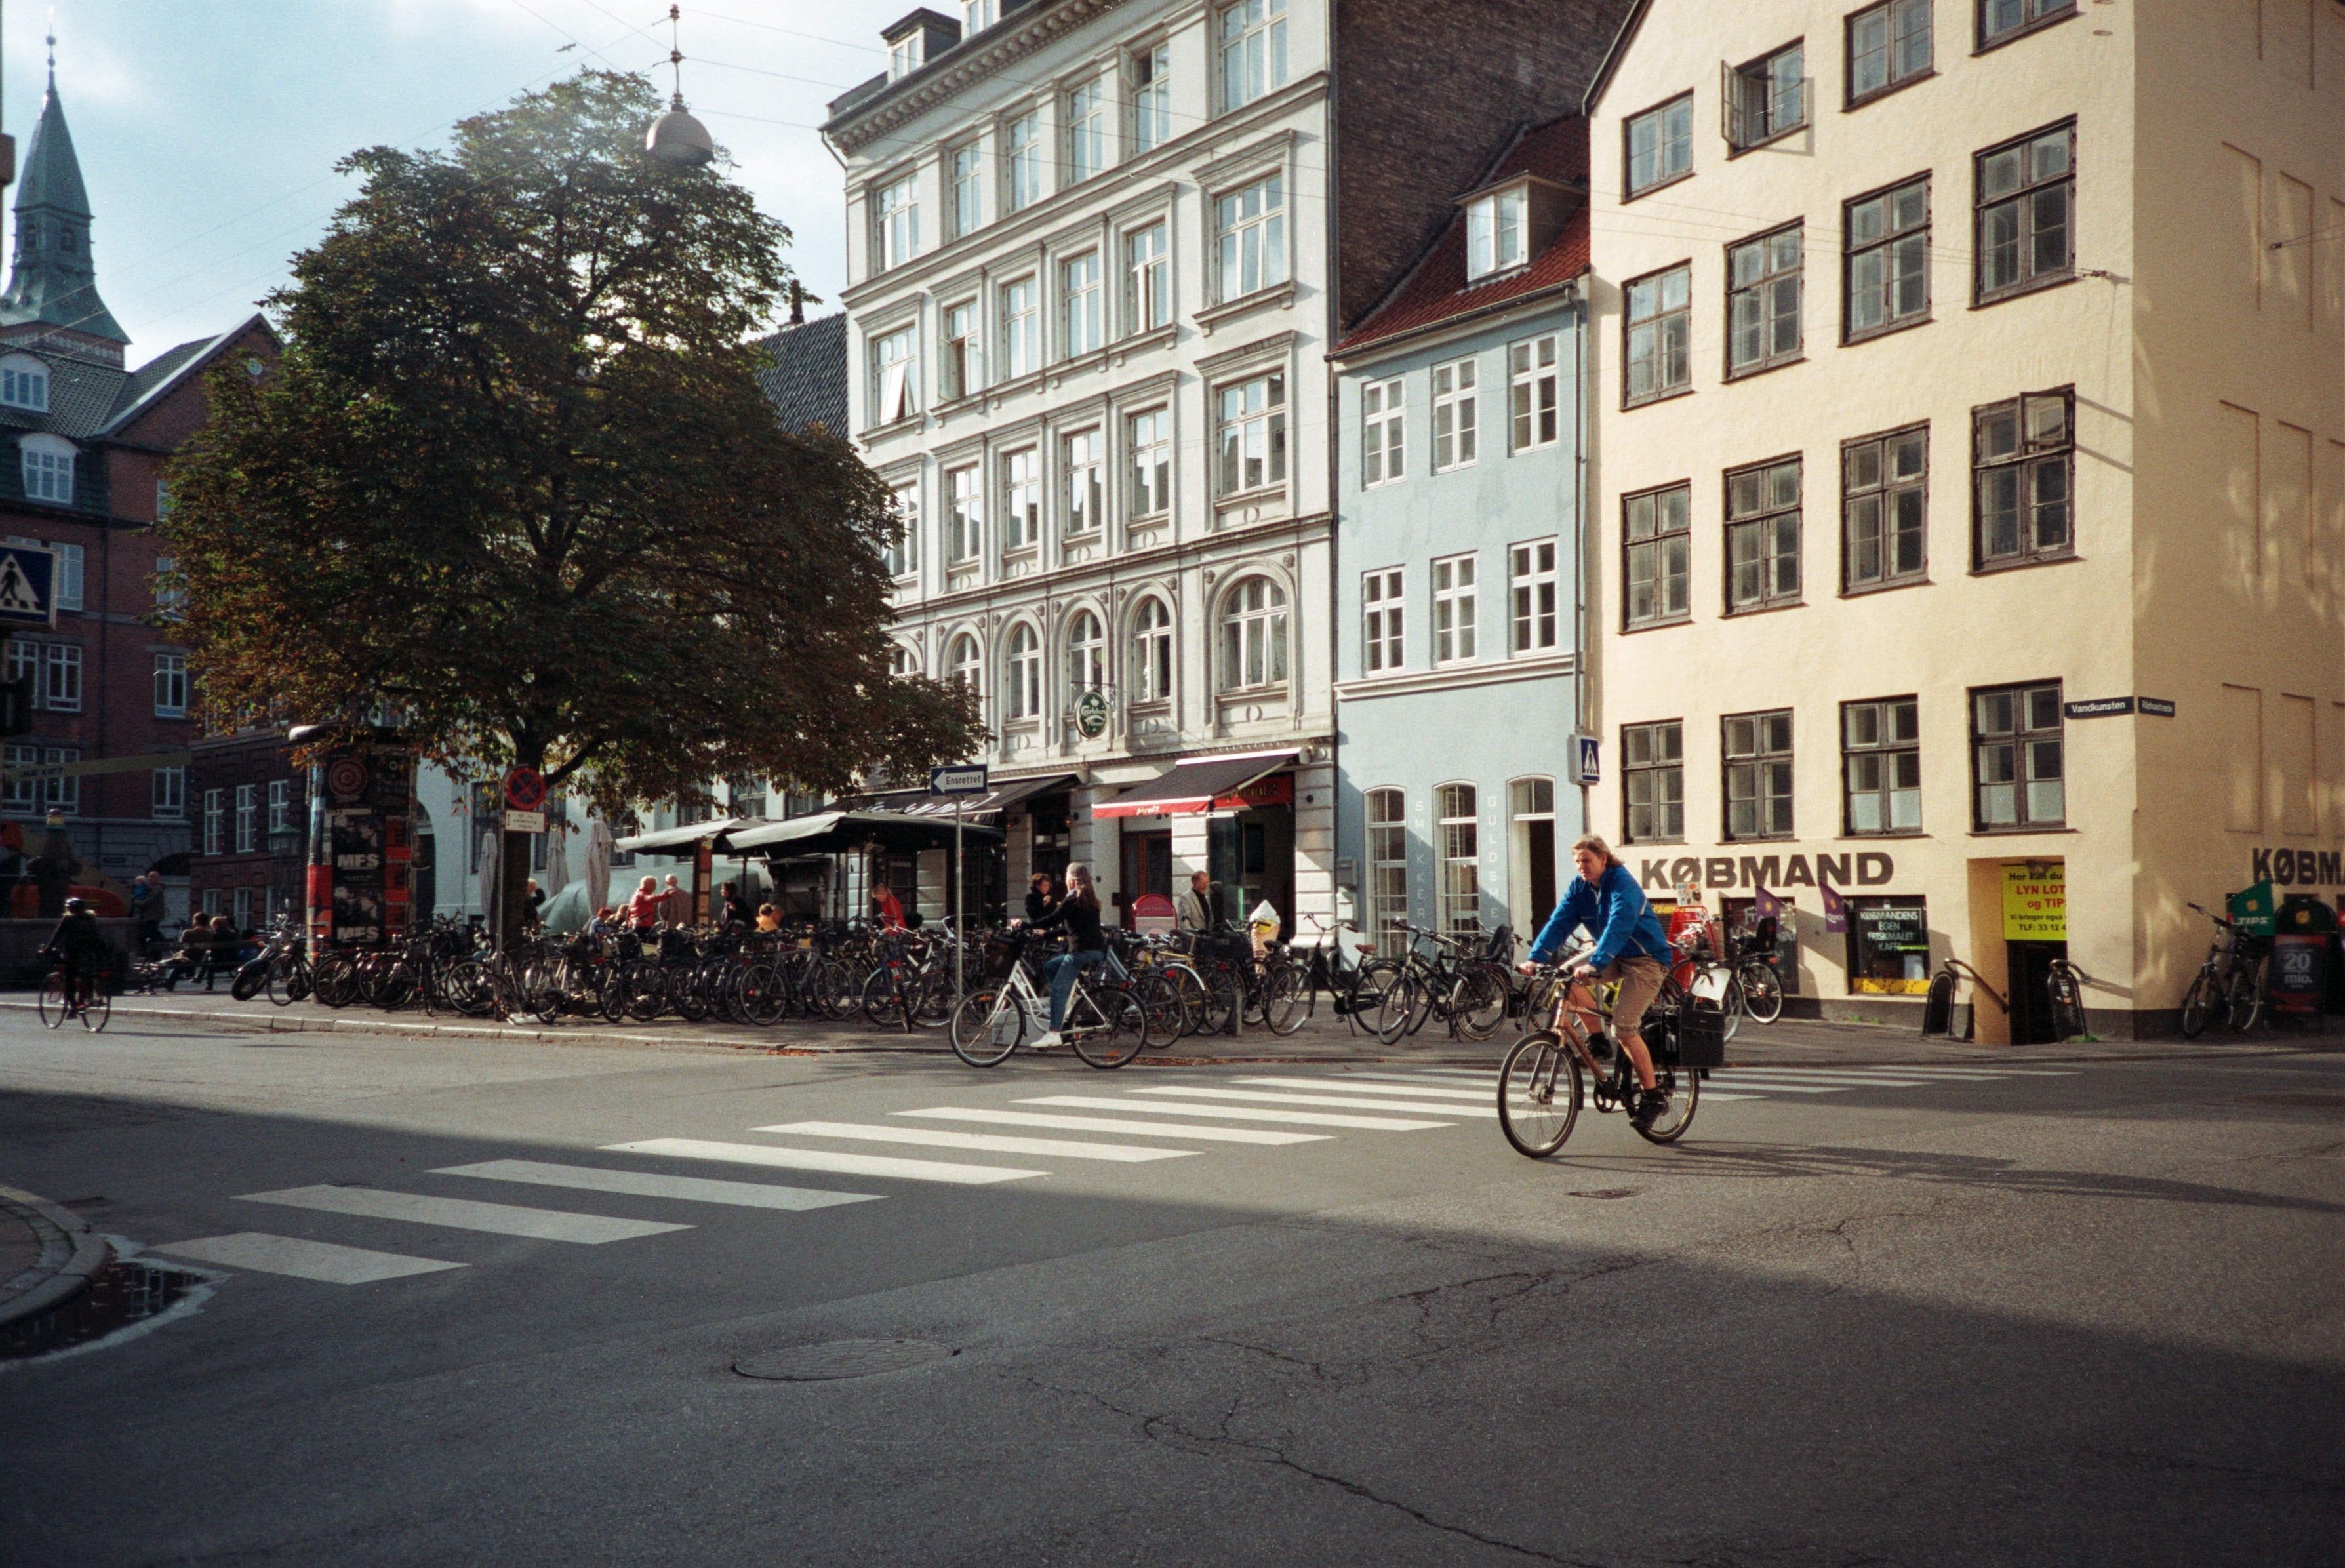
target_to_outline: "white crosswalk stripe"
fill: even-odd
[[[527,1160],[503,1159],[436,1169],[432,1174],[465,1176],[506,1182],[668,1198],[774,1210],[798,1211],[879,1200],[882,1195],[834,1191],[645,1172],[549,1164]]]
[[[266,1203],[369,1217],[578,1244],[595,1245],[686,1228],[685,1225],[625,1219],[424,1196],[376,1188],[318,1186],[239,1196],[238,1201]]]
[[[239,1269],[342,1285],[362,1284],[466,1267],[459,1263],[412,1257],[265,1233],[239,1232],[150,1247],[149,1252]]]
[[[1315,1105],[1378,1110],[1411,1110],[1422,1113],[1437,1113],[1446,1116],[1478,1116],[1495,1119],[1497,1114],[1494,1105],[1443,1104],[1280,1092],[1168,1086],[1132,1090],[1133,1095],[1185,1095],[1201,1099],[1223,1099],[1285,1105]]]
[[[1216,1105],[1177,1104],[1153,1099],[1143,1102],[1083,1095],[1059,1095],[1027,1098],[1017,1103],[1122,1112],[1143,1111],[1150,1115],[1181,1115],[1316,1126],[1345,1127],[1365,1130],[1406,1131],[1455,1126],[1451,1122],[1380,1117],[1325,1112],[1291,1111]]]
[[[894,1115],[1057,1129],[1179,1137],[1193,1141],[1276,1145],[1304,1142],[1329,1141],[1329,1135],[1171,1124],[1115,1118],[1081,1116],[950,1106],[890,1112]]]
[[[1762,1100],[1779,1095],[1830,1095],[1869,1089],[1924,1089],[1996,1082],[2015,1078],[2072,1075],[2073,1070],[2054,1068],[2002,1068],[1991,1064],[1920,1067],[1886,1064],[1879,1065],[1817,1066],[1751,1065],[1718,1069],[1702,1084],[1701,1103]],[[1398,1086],[1424,1080],[1426,1093],[1447,1092],[1436,1086],[1470,1075],[1487,1081],[1493,1074],[1464,1069],[1425,1068],[1407,1074],[1376,1074]],[[1357,1074],[1323,1081],[1365,1088],[1350,1081],[1370,1074]]]
[[[969,1165],[765,1145],[749,1145],[694,1138],[657,1138],[604,1145],[606,1152],[632,1153],[864,1176],[887,1176],[953,1185],[980,1185],[1044,1176],[1051,1173],[1039,1170]]]
[[[1396,1095],[1413,1095],[1447,1100],[1487,1101],[1490,1092],[1487,1087],[1471,1088],[1360,1081],[1365,1074],[1341,1074],[1322,1077],[1246,1077],[1234,1080],[1243,1084],[1325,1091],[1333,1088],[1354,1092]]]
[[[756,1127],[753,1131],[803,1136],[819,1136],[1119,1163],[1143,1163],[1193,1156],[1200,1151],[1052,1139],[943,1131],[939,1129],[823,1122],[803,1122]]]

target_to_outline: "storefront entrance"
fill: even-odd
[[[1139,832],[1127,829],[1122,837],[1120,896],[1122,923],[1128,927],[1133,923],[1133,907],[1139,897],[1152,894],[1170,899],[1173,895],[1172,837],[1170,830]]]
[[[1294,818],[1291,804],[1251,808],[1232,814],[1217,814],[1209,824],[1209,869],[1213,881],[1223,893],[1223,909],[1227,918],[1244,923],[1258,905],[1266,901],[1280,913],[1280,936],[1292,937],[1294,914]]]

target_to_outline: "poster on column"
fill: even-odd
[[[414,757],[406,748],[374,740],[335,747],[318,767],[320,820],[311,850],[311,928],[313,937],[343,946],[377,946],[402,938],[412,920],[412,827]]]

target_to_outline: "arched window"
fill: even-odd
[[[1013,720],[1040,718],[1041,708],[1041,657],[1039,639],[1031,626],[1022,623],[1014,629],[1010,641],[1006,672],[1009,685],[1009,718]]]
[[[1243,582],[1228,597],[1223,621],[1221,684],[1223,690],[1280,683],[1287,679],[1287,614],[1284,590],[1267,578],[1256,576]]]
[[[30,355],[14,354],[0,359],[0,405],[46,412],[49,407],[48,370],[43,361]]]
[[[1088,610],[1080,611],[1070,623],[1068,636],[1069,683],[1073,696],[1105,686],[1105,638],[1098,618]]]
[[[982,657],[977,638],[965,633],[953,639],[949,660],[949,678],[982,696]]]
[[[1447,932],[1474,932],[1479,929],[1477,790],[1470,784],[1442,785],[1436,791],[1440,858],[1440,927]]]
[[[1135,619],[1133,657],[1134,700],[1147,702],[1170,699],[1172,687],[1173,643],[1172,613],[1163,600],[1152,596],[1142,601]]]
[[[1401,928],[1409,916],[1404,792],[1396,788],[1369,791],[1366,801],[1369,917],[1370,933],[1382,952],[1397,952],[1403,947]]]
[[[27,499],[69,504],[74,499],[74,460],[76,449],[70,442],[49,434],[28,434],[21,439],[23,490]]]
[[[891,675],[898,678],[918,675],[919,668],[919,657],[913,648],[901,643],[893,644],[891,657]]]

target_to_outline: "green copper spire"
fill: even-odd
[[[92,213],[56,85],[53,63],[47,91],[17,188],[15,244],[9,281],[0,296],[0,328],[38,323],[121,344],[129,339],[98,297],[90,242]]]

